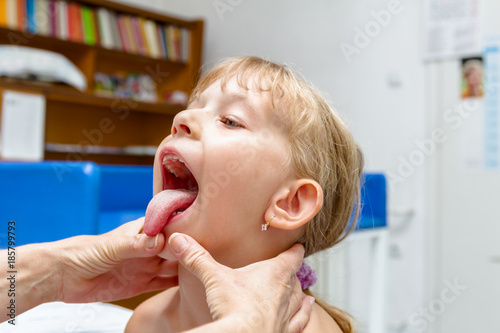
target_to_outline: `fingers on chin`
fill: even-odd
[[[162,260],[162,261],[159,266],[158,273],[159,276],[170,276],[177,275],[178,271],[178,262],[176,261],[166,260]]]

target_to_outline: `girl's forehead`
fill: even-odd
[[[271,91],[267,89],[262,89],[262,85],[256,82],[250,81],[246,84],[242,84],[237,78],[233,76],[227,80],[219,79],[213,82],[202,89],[200,89],[190,102],[201,102],[215,98],[230,101],[236,100],[253,104],[254,108],[258,103],[258,107],[271,107],[272,105]]]

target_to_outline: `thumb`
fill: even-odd
[[[282,266],[293,270],[295,274],[300,268],[302,264],[304,257],[305,250],[303,244],[295,244],[289,249],[283,252],[276,257],[275,260],[280,261],[284,265]]]
[[[170,237],[168,243],[173,252],[180,264],[181,264],[193,274],[206,286],[208,280],[218,273],[222,266],[213,259],[206,249],[205,249],[191,237],[187,235],[178,233],[173,233]]]
[[[165,238],[162,233],[160,233],[153,237],[148,236],[144,234],[137,234],[132,236],[128,235],[121,236],[119,240],[115,240],[112,245],[116,254],[116,257],[123,259],[127,259],[143,257],[151,257],[157,255],[163,248],[165,244]]]

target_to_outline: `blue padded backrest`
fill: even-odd
[[[125,166],[101,165],[100,209],[98,228],[98,233],[106,232],[115,228],[124,223],[138,218],[144,216],[148,204],[152,197],[153,177],[153,167],[149,166]]]
[[[358,224],[356,229],[367,229],[387,226],[387,201],[386,180],[384,174],[374,173],[365,173],[362,178],[361,199],[361,212]]]
[[[0,230],[0,248],[5,248],[7,237],[7,221],[15,221],[16,246],[30,243],[52,241],[82,234],[96,234],[99,196],[98,192],[100,175],[98,166],[91,162],[76,162],[49,161],[38,163],[0,162],[0,222],[2,226]]]

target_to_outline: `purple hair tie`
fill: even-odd
[[[302,290],[304,290],[310,287],[316,283],[317,279],[316,272],[308,265],[303,261],[301,266],[298,272],[296,273],[297,277],[300,281]]]

